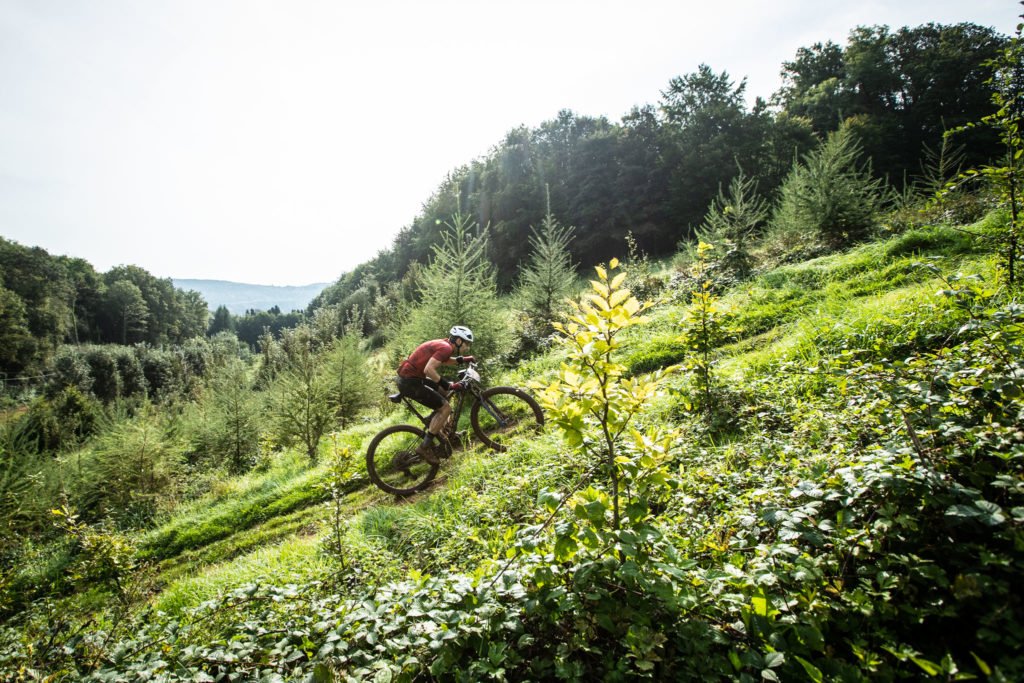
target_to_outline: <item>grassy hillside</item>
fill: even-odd
[[[544,433],[498,454],[473,446],[446,462],[433,490],[398,501],[367,484],[361,457],[374,432],[405,417],[401,412],[324,439],[321,465],[310,469],[304,456],[284,451],[262,472],[226,482],[143,537],[125,540],[144,564],[115,589],[98,577],[89,589],[26,611],[1,627],[0,666],[7,680],[263,680],[774,680],[1017,679],[1024,674],[1019,587],[1024,568],[1024,508],[1021,333],[1024,310],[998,283],[995,260],[964,232],[943,226],[916,230],[842,253],[770,269],[737,286],[713,290],[730,335],[710,355],[711,382],[702,383],[679,327],[693,309],[692,278],[662,276],[669,284],[646,322],[623,330],[613,357],[625,370],[614,391],[651,384],[618,443],[621,520],[613,516],[615,490],[598,456],[602,425],[575,409],[585,391],[567,392]],[[562,347],[487,381],[548,388],[566,382],[573,351]],[[40,583],[53,571],[53,559],[41,557],[7,582]],[[131,596],[121,608],[109,596],[120,591]]]

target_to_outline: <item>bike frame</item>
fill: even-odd
[[[470,364],[469,368],[459,372],[459,382],[468,378],[467,390],[459,393],[452,409],[451,428],[453,432],[457,430],[458,424],[465,405],[467,394],[472,396],[475,400],[481,403],[483,407],[498,423],[503,428],[507,424],[482,396],[482,388],[479,382],[479,376],[475,371],[475,364]],[[425,416],[417,409],[415,401],[405,396],[400,396],[401,400],[419,419],[428,430],[436,411],[431,412]]]
[[[459,431],[459,424],[466,406],[470,404],[469,421],[473,433],[485,445],[496,452],[505,452],[509,447],[501,441],[506,428],[518,425],[521,421],[528,427],[534,424],[539,427],[544,423],[543,413],[535,400],[523,391],[514,387],[500,386],[485,389],[473,362],[459,373],[458,378],[462,390],[455,397],[448,393],[453,419],[449,420],[438,435],[440,443],[434,445],[434,453],[439,458],[451,457],[456,450],[467,448],[468,431]],[[413,423],[388,426],[374,437],[367,448],[366,458],[368,475],[382,490],[401,496],[424,490],[434,478],[440,465],[438,461],[431,461],[418,452],[419,447],[414,445],[423,435],[423,429]],[[428,414],[411,398],[396,392],[388,397],[393,404],[403,403],[427,430],[437,414],[435,410]]]

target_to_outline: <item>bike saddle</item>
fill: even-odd
[[[392,402],[396,404],[402,401],[402,394],[400,393],[395,393],[397,394],[390,395],[389,394],[388,399]]]

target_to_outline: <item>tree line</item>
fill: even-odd
[[[170,279],[159,279],[138,266],[120,265],[100,274],[84,259],[51,255],[43,248],[26,246],[0,237],[0,370],[9,381],[19,375],[41,373],[60,345],[70,343],[118,344],[122,345],[144,343],[154,346],[182,343],[197,336],[206,336],[209,314],[206,302],[198,292],[177,290]]]
[[[923,160],[943,158],[943,132],[979,119],[990,111],[992,65],[1009,39],[988,28],[964,22],[956,25],[930,24],[891,32],[886,26],[860,27],[852,31],[845,47],[829,42],[798,49],[794,59],[780,66],[784,85],[769,98],[747,103],[746,82],[702,64],[696,71],[672,79],[656,104],[634,108],[617,123],[564,110],[537,128],[515,128],[485,156],[452,171],[411,224],[400,231],[390,247],[342,276],[310,304],[307,313],[328,305],[360,316],[366,334],[380,341],[396,303],[413,299],[420,270],[429,262],[447,219],[459,212],[473,216],[479,233],[485,232],[499,292],[513,290],[521,264],[528,258],[530,226],[540,224],[547,210],[577,228],[569,251],[575,263],[595,263],[625,253],[629,236],[639,249],[654,256],[670,255],[681,240],[691,239],[704,220],[707,207],[740,173],[754,184],[758,195],[773,204],[795,163],[845,122],[871,164],[869,173],[897,193],[905,190],[925,172]],[[958,136],[962,164],[982,164],[999,152],[999,137],[990,130],[975,127]]]
[[[276,337],[280,336],[283,330],[296,327],[305,319],[304,312],[294,310],[285,313],[276,305],[267,310],[247,309],[243,315],[233,315],[225,305],[219,305],[212,315],[208,335],[214,336],[222,332],[230,332],[252,349],[257,348],[261,337],[267,330]]]
[[[530,251],[529,231],[551,213],[576,229],[568,250],[574,263],[594,263],[625,253],[627,236],[637,248],[656,257],[672,253],[680,241],[694,237],[709,204],[740,174],[768,204],[778,201],[781,184],[798,160],[845,121],[871,165],[870,174],[900,192],[925,171],[922,160],[934,157],[949,165],[941,150],[943,133],[985,116],[993,93],[991,63],[1009,39],[988,28],[965,22],[954,25],[931,24],[891,31],[886,26],[856,27],[843,47],[829,41],[798,49],[793,60],[781,64],[782,87],[766,101],[759,97],[749,106],[745,83],[705,65],[671,80],[656,104],[634,108],[617,123],[565,111],[537,127],[512,129],[489,154],[452,171],[411,224],[400,231],[389,248],[340,277],[307,307],[307,316],[322,307],[336,308],[377,346],[383,344],[400,308],[418,302],[421,276],[445,230],[444,223],[457,213],[473,217],[478,236],[484,234],[498,292],[512,291]],[[0,371],[11,376],[41,371],[61,343],[177,344],[193,337],[231,331],[254,349],[266,328],[277,335],[305,319],[299,312],[253,311],[234,317],[224,308],[211,316],[200,294],[180,291],[136,266],[120,266],[100,275],[86,262],[0,239]],[[979,126],[959,132],[960,164],[978,165],[998,152],[998,135]]]

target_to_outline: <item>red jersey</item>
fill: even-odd
[[[401,363],[398,369],[399,376],[409,378],[425,378],[424,370],[430,358],[436,358],[442,363],[450,359],[455,349],[447,340],[440,339],[425,342],[418,347],[408,358]]]

